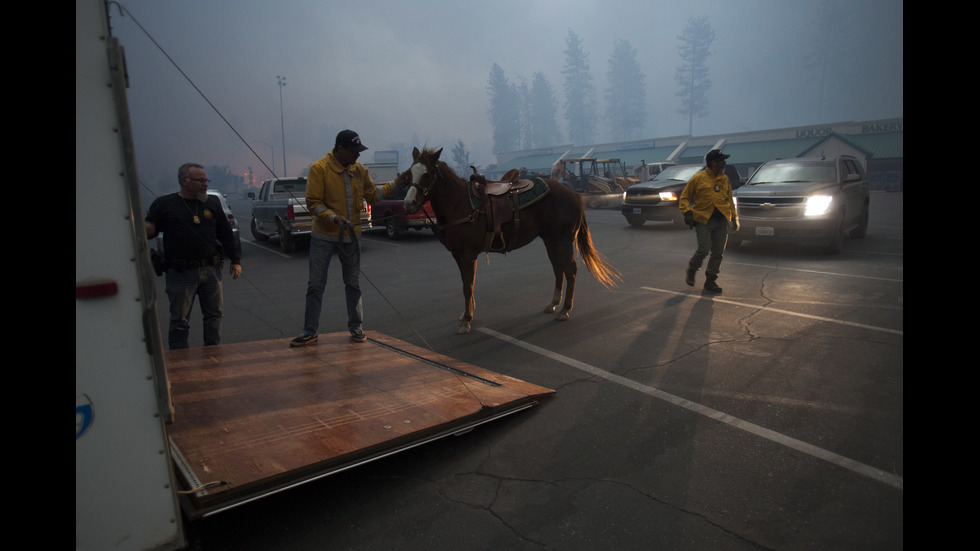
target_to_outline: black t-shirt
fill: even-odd
[[[164,252],[167,260],[198,261],[209,259],[220,252],[234,264],[240,263],[240,250],[234,240],[231,227],[217,197],[209,195],[204,203],[196,199],[185,199],[175,193],[157,198],[149,208],[146,220],[153,223],[157,231],[163,233]]]

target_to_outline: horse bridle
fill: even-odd
[[[422,177],[420,177],[420,181],[417,183],[413,181],[409,186],[410,189],[415,188],[421,195],[421,200],[419,201],[419,205],[423,205],[428,199],[429,195],[433,189],[439,178],[440,174],[437,166],[432,169],[434,173],[431,180],[427,186],[423,187],[421,183]],[[423,177],[429,173],[429,168],[426,166],[426,172],[422,175]]]
[[[421,195],[421,199],[418,203],[421,209],[427,200],[429,195],[442,175],[441,171],[437,165],[432,168],[433,174],[428,186],[423,187],[421,183],[421,177],[418,183],[413,181],[409,186],[410,189],[415,187]],[[437,230],[440,234],[449,228],[462,224],[474,222],[479,214],[479,209],[474,209],[469,216],[444,224],[438,225]],[[430,168],[426,165],[426,172],[423,176],[429,173]]]

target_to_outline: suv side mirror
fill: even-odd
[[[247,193],[247,197],[251,199],[255,199],[255,193],[250,191],[250,192]]]
[[[861,174],[851,173],[846,175],[845,180],[846,182],[859,181],[861,180]]]

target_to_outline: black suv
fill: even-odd
[[[687,182],[696,174],[704,169],[704,165],[677,165],[667,167],[650,181],[635,184],[627,188],[623,195],[623,202],[621,206],[621,213],[631,226],[641,226],[647,221],[672,221],[678,226],[684,226],[683,216],[678,207],[678,199]]]
[[[736,246],[743,240],[781,242],[824,246],[830,253],[839,254],[845,232],[852,238],[863,238],[867,232],[869,216],[869,182],[862,164],[853,156],[840,156],[829,158],[797,158],[773,160],[762,165],[745,184],[734,192],[741,227],[740,231],[729,235],[729,245]]]

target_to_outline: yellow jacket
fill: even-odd
[[[377,188],[367,169],[359,161],[345,168],[331,152],[311,165],[307,178],[306,199],[306,206],[313,218],[313,232],[324,235],[339,236],[340,226],[333,221],[333,215],[343,216],[349,220],[357,234],[361,233],[360,218],[363,200],[373,205],[379,200]],[[344,174],[345,170],[349,175],[351,185],[353,212],[348,212],[348,204]],[[381,191],[382,196],[389,196],[394,188],[392,182],[386,182]]]
[[[691,178],[684,188],[680,195],[678,205],[682,213],[692,209],[694,221],[706,224],[716,208],[729,221],[737,217],[731,186],[728,177],[723,173],[715,175],[711,169],[706,167]],[[715,191],[716,185],[719,191]]]

